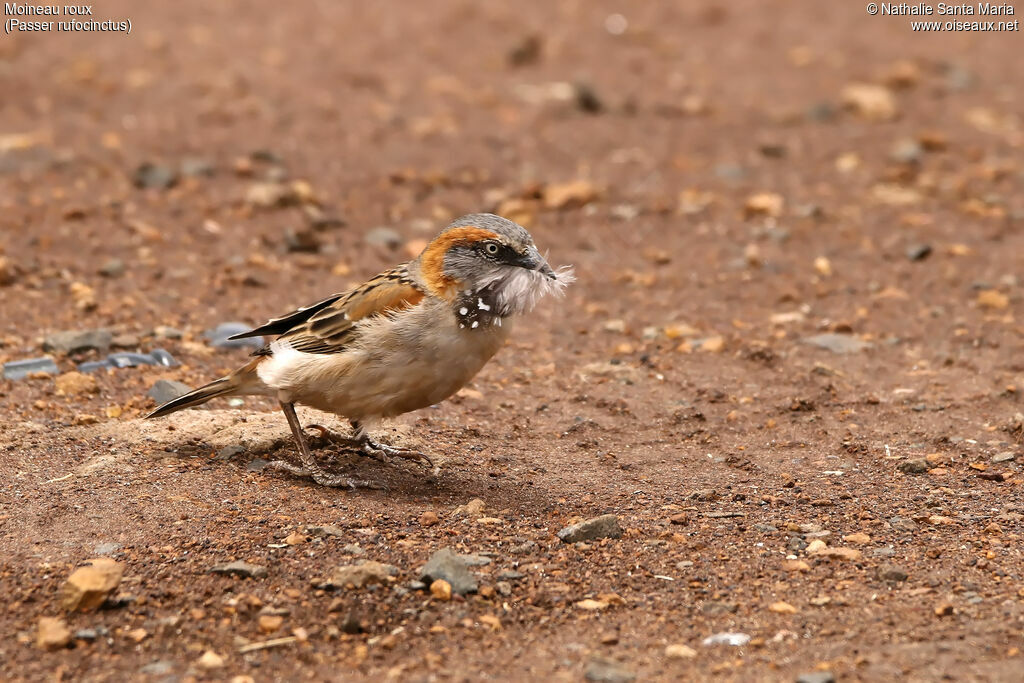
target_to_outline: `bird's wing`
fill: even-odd
[[[422,300],[424,293],[410,276],[406,264],[374,276],[362,285],[345,293],[337,294],[281,317],[273,319],[259,327],[238,337],[277,334],[294,349],[310,353],[326,354],[339,352],[351,342],[357,321],[414,306]],[[271,355],[269,345],[257,351],[255,355]]]

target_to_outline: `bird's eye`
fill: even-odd
[[[500,249],[496,243],[490,242],[485,245],[485,250],[487,254],[493,256],[498,254]]]

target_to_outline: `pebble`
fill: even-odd
[[[816,557],[821,557],[827,559],[833,559],[853,561],[859,561],[862,557],[861,551],[852,548],[836,547],[821,548],[813,552],[808,547],[808,554],[812,554]]]
[[[268,575],[267,568],[239,560],[233,562],[220,565],[213,567],[210,571],[214,573],[241,577],[262,578]]]
[[[347,535],[346,531],[334,525],[309,525],[304,528],[305,533],[314,537],[338,537],[342,538]]]
[[[802,339],[804,343],[839,354],[843,354],[860,352],[871,347],[869,343],[863,341],[851,335],[834,333],[826,333]]]
[[[925,458],[918,458],[914,459],[911,459],[900,462],[897,468],[902,472],[909,474],[920,474],[927,473],[931,466]]]
[[[81,640],[91,642],[97,639],[99,635],[96,629],[88,628],[80,629],[74,633],[74,640]]]
[[[261,632],[267,634],[273,633],[279,630],[282,626],[284,622],[284,617],[280,615],[263,614],[258,617],[258,627]]]
[[[931,245],[927,244],[917,244],[909,247],[906,252],[906,255],[909,260],[913,262],[922,261],[932,254],[933,249]]]
[[[707,637],[701,642],[705,646],[725,645],[739,647],[745,645],[750,642],[751,636],[745,633],[733,632],[720,632]]]
[[[835,683],[836,679],[833,673],[829,671],[818,671],[799,674],[795,680],[798,683]]]
[[[69,611],[88,611],[98,608],[120,583],[124,570],[123,565],[112,559],[105,557],[100,557],[88,561],[90,565],[79,568],[72,572],[60,590],[59,599],[62,608]]]
[[[357,564],[337,567],[332,574],[322,585],[326,588],[343,588],[347,589],[360,588],[373,584],[386,584],[391,577],[397,576],[399,569],[395,566],[374,561],[364,561]]]
[[[783,601],[778,601],[768,606],[769,611],[779,614],[794,614],[798,612],[797,608],[790,604]]]
[[[236,322],[225,322],[203,332],[203,336],[214,348],[261,348],[265,342],[262,336],[232,340],[228,337],[250,331],[252,327],[244,323]]]
[[[577,82],[573,84],[575,102],[578,109],[589,114],[597,114],[603,112],[605,107],[601,99],[592,85],[582,82]]]
[[[311,228],[299,229],[294,229],[288,228],[285,232],[284,240],[287,251],[295,253],[318,253],[322,247],[321,242],[315,230]]]
[[[86,393],[95,393],[99,391],[99,387],[95,377],[78,372],[72,371],[58,376],[55,380],[55,387],[58,395],[67,396],[75,396]]]
[[[216,171],[215,165],[211,162],[204,159],[191,157],[183,159],[180,165],[180,170],[182,175],[192,177],[209,177],[214,175]]]
[[[20,380],[37,373],[51,374],[54,375],[60,371],[51,357],[42,357],[42,358],[28,359],[5,363],[2,367],[2,375],[4,379],[13,381]]]
[[[140,674],[152,676],[166,676],[172,673],[174,669],[174,662],[167,660],[157,660],[141,667],[139,671]]]
[[[120,278],[126,271],[126,267],[123,260],[115,258],[107,261],[98,269],[98,273],[102,276],[112,278]]]
[[[623,534],[618,517],[613,514],[607,514],[578,523],[564,528],[558,532],[558,538],[566,543],[572,543],[597,540],[604,538],[620,538]]]
[[[200,656],[196,662],[196,664],[199,668],[207,670],[217,669],[223,667],[225,663],[224,658],[212,650],[207,650]]]
[[[630,683],[636,679],[636,674],[625,666],[614,661],[601,658],[591,659],[585,671],[585,680],[597,683]]]
[[[992,456],[991,461],[993,464],[997,464],[1014,461],[1018,455],[1014,452],[1010,451],[1005,451]]]
[[[690,659],[697,656],[697,651],[690,647],[684,644],[671,644],[666,647],[664,653],[667,658],[672,659]]]
[[[444,548],[435,552],[420,571],[420,579],[429,585],[439,579],[443,579],[449,583],[456,594],[463,595],[478,591],[478,581],[469,568],[473,562],[466,556],[460,555],[448,548]]]
[[[66,623],[61,618],[45,617],[41,617],[38,624],[36,643],[40,649],[51,651],[66,647],[70,643],[71,637],[71,633]]]
[[[178,183],[178,175],[176,171],[170,167],[165,165],[146,162],[136,168],[133,174],[133,182],[135,186],[139,188],[160,189],[167,189],[172,187]]]
[[[364,236],[364,242],[369,245],[374,246],[383,246],[393,250],[397,249],[403,242],[402,236],[395,230],[388,227],[381,226],[370,229]]]
[[[871,538],[867,533],[858,532],[842,536],[845,542],[861,545],[871,542]]]
[[[899,566],[891,563],[886,563],[879,566],[877,572],[878,578],[885,581],[900,582],[906,581],[909,576],[906,570]]]
[[[42,347],[44,351],[70,354],[92,350],[105,350],[111,347],[113,336],[109,330],[99,329],[93,330],[72,330],[56,332],[47,336],[44,340]]]
[[[299,203],[299,195],[292,186],[281,182],[259,182],[251,185],[247,190],[245,196],[245,202],[254,207],[265,209],[285,207]]]
[[[897,516],[890,519],[889,523],[892,528],[899,531],[909,532],[913,532],[917,530],[918,524],[912,519]]]
[[[143,365],[152,366],[175,367],[179,365],[177,361],[170,353],[163,349],[155,349],[148,354],[129,352],[120,352],[108,355],[105,359],[97,361],[89,361],[78,364],[77,368],[79,372],[94,372],[98,370],[127,368],[128,367],[135,367]]]
[[[438,515],[434,512],[428,510],[421,514],[419,518],[419,524],[424,527],[435,526],[439,521]]]
[[[215,460],[220,461],[229,461],[235,457],[246,453],[246,448],[239,444],[232,444],[219,449],[215,457]],[[157,403],[163,405],[158,400]],[[154,398],[154,402],[158,399]]]
[[[174,399],[184,395],[190,392],[191,388],[183,383],[175,380],[160,379],[151,387],[147,393],[147,397],[152,398],[157,405],[162,405]]]
[[[443,579],[436,579],[430,585],[430,594],[436,599],[440,601],[449,601],[452,596],[452,585],[447,581]]]

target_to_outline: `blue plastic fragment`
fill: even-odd
[[[93,372],[101,369],[135,367],[142,365],[157,365],[165,367],[174,367],[179,365],[175,358],[167,351],[163,349],[155,349],[148,354],[129,352],[120,352],[108,355],[106,359],[98,361],[81,362],[76,368],[81,372]]]
[[[236,322],[226,322],[219,324],[216,328],[207,330],[203,334],[204,338],[208,340],[211,346],[218,348],[261,348],[265,343],[263,337],[256,337],[232,340],[227,337],[250,331],[252,326]]]
[[[57,374],[59,371],[55,363],[51,357],[41,357],[43,358],[28,359],[8,362],[2,366],[2,374],[5,380],[19,380],[24,378],[31,374],[41,372],[51,374]]]
[[[114,367],[108,360],[102,360],[98,361],[91,361],[78,364],[77,368],[78,372],[89,373],[99,370],[108,369]]]
[[[161,348],[158,348],[151,351],[150,355],[155,362],[155,364],[167,367],[175,367],[179,365],[178,361],[167,351]]]

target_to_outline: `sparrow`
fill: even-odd
[[[232,339],[266,336],[277,337],[253,353],[250,361],[230,374],[157,407],[147,418],[156,418],[224,396],[265,395],[277,398],[298,448],[301,465],[276,460],[267,466],[312,479],[320,485],[356,487],[373,485],[326,471],[314,458],[293,406],[300,404],[348,419],[353,429],[352,438],[335,434],[321,425],[309,425],[323,437],[357,453],[380,459],[390,455],[432,464],[426,454],[373,441],[367,430],[381,420],[437,404],[464,387],[504,344],[517,317],[529,312],[544,295],[560,294],[574,279],[570,266],[554,271],[537,249],[530,234],[521,225],[490,213],[463,215],[442,230],[415,259],[378,274],[361,285],[273,319]]]

